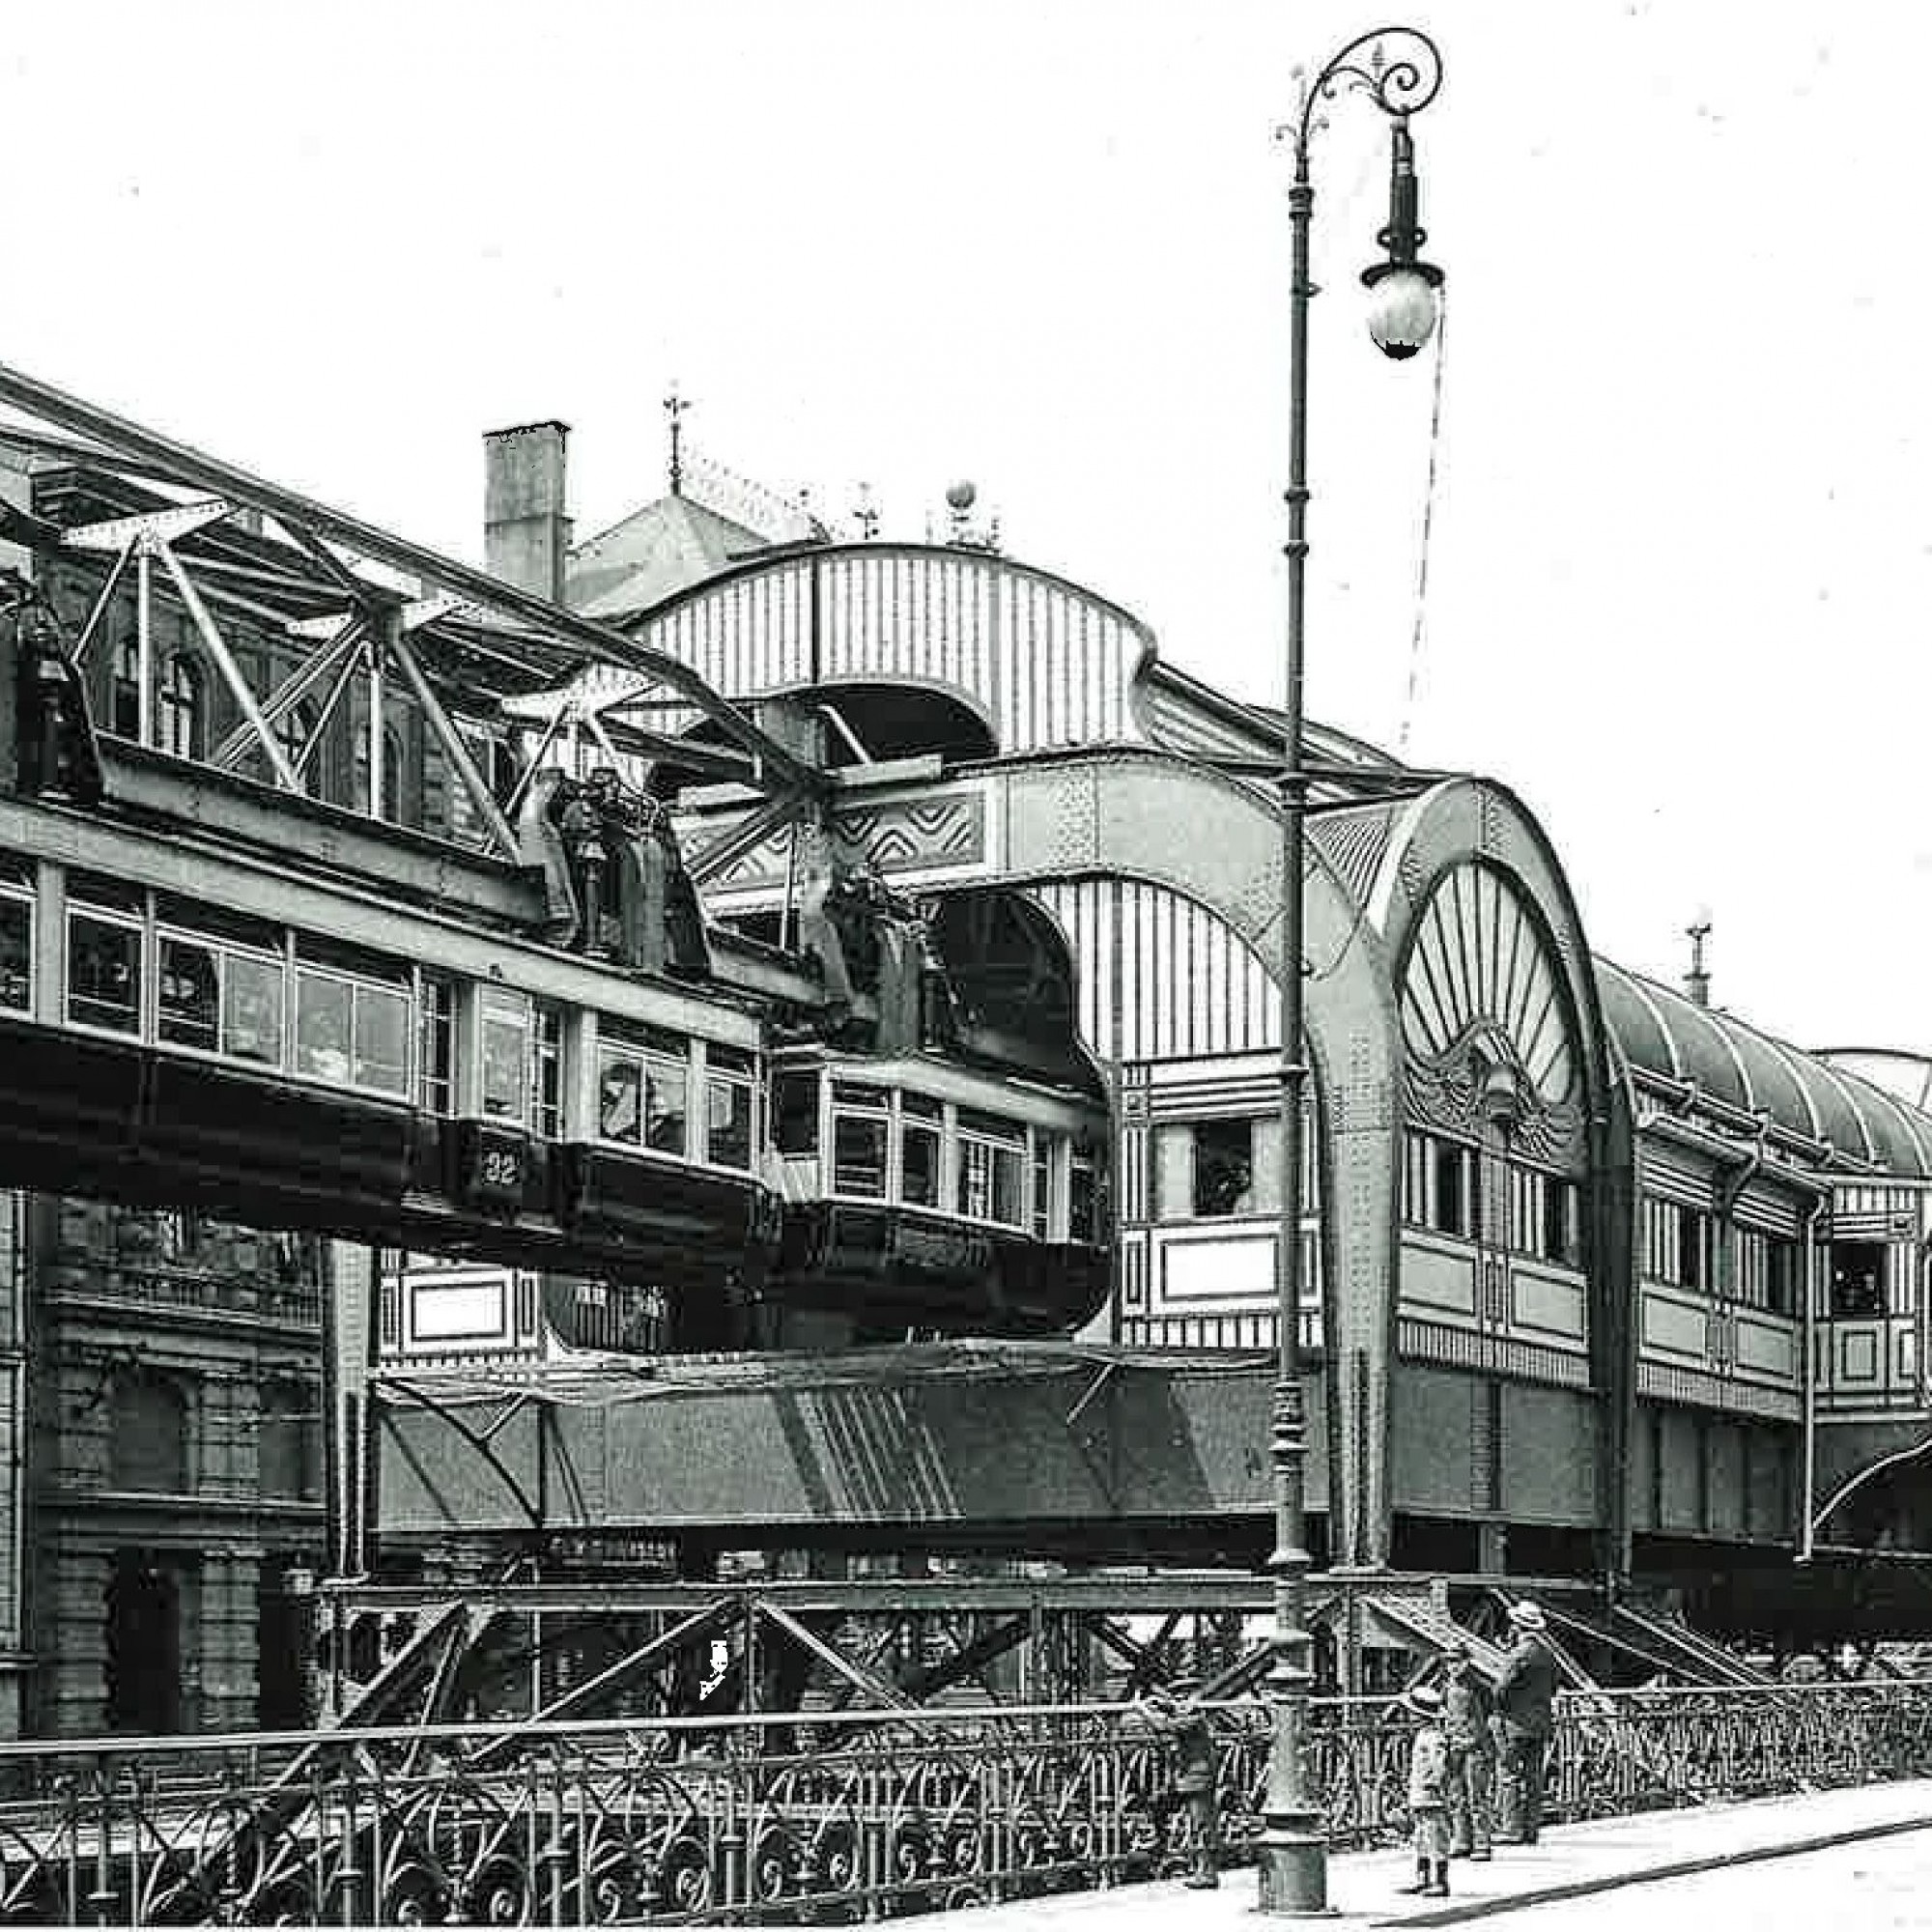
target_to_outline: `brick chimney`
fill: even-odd
[[[561,602],[572,526],[566,511],[566,423],[550,420],[485,433],[486,493],[485,521],[486,567],[493,576],[523,589]]]

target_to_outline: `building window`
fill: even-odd
[[[1203,1121],[1194,1126],[1193,1213],[1199,1217],[1218,1217],[1250,1211],[1253,1202],[1254,1160],[1253,1124],[1248,1119]]]
[[[1677,1271],[1673,1278],[1682,1285],[1690,1288],[1701,1288],[1708,1285],[1710,1277],[1710,1219],[1702,1210],[1682,1208],[1678,1214]]]
[[[1578,1265],[1579,1257],[1578,1191],[1575,1183],[1557,1176],[1532,1169],[1512,1167],[1509,1172],[1511,1221],[1510,1243],[1514,1251],[1566,1266]]]
[[[311,702],[305,699],[298,701],[281,714],[271,728],[280,749],[290,767],[296,774],[303,791],[310,789],[313,775],[304,770],[302,762],[315,728],[315,709]]]
[[[289,1381],[268,1383],[263,1390],[258,1441],[259,1489],[265,1497],[310,1498],[320,1495],[318,1439],[320,1417],[319,1394],[311,1385]]]
[[[111,730],[114,735],[138,742],[140,737],[141,690],[139,642],[137,638],[131,635],[123,639],[116,649],[110,691]]]
[[[160,748],[179,758],[197,758],[203,754],[203,682],[201,669],[190,652],[175,652],[167,661],[157,696]]]
[[[884,1199],[887,1191],[887,1160],[890,1097],[887,1089],[836,1079],[833,1083],[833,1193],[868,1199]]]
[[[1404,1135],[1403,1217],[1408,1224],[1463,1238],[1472,1238],[1479,1220],[1479,1165],[1474,1149],[1426,1132],[1411,1129]],[[1519,1204],[1512,1198],[1513,1215]]]
[[[1738,1228],[1734,1240],[1735,1294],[1740,1303],[1784,1317],[1797,1312],[1801,1248],[1799,1241],[1748,1228]]]
[[[75,910],[70,913],[67,1003],[68,1018],[72,1024],[129,1034],[140,1032],[142,930],[136,923]]]
[[[1473,1151],[1452,1141],[1436,1140],[1431,1153],[1431,1225],[1439,1232],[1456,1236],[1473,1236],[1476,1221],[1475,1180],[1476,1165]]]
[[[1857,1240],[1833,1240],[1830,1249],[1830,1314],[1834,1318],[1864,1318],[1884,1315],[1887,1301],[1887,1249],[1882,1243]]]
[[[1650,1198],[1644,1202],[1644,1271],[1654,1279],[1690,1289],[1704,1289],[1711,1285],[1711,1216],[1704,1210],[1674,1202]]]
[[[1279,1201],[1280,1122],[1274,1116],[1212,1119],[1186,1123],[1164,1123],[1156,1127],[1154,1137],[1156,1214],[1159,1219],[1216,1218],[1278,1210]],[[1312,1139],[1304,1139],[1302,1174],[1304,1205],[1314,1201],[1315,1150]]]
[[[118,1491],[185,1494],[189,1489],[187,1447],[187,1405],[184,1393],[169,1379],[143,1370],[119,1373],[113,1378],[109,1423],[108,1463],[109,1487]]]
[[[180,1580],[156,1552],[141,1548],[125,1548],[115,1551],[104,1600],[105,1641],[106,1722],[113,1730],[166,1735],[183,1728]]]

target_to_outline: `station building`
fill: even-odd
[[[113,463],[18,439],[8,461],[9,534],[87,701],[100,781],[63,786],[12,742],[0,782],[0,1024],[47,1079],[5,1103],[14,1557],[1,1603],[26,1730],[274,1722],[301,1705],[292,1655],[309,1578],[364,1568],[459,1591],[515,1559],[541,1575],[761,1551],[773,1566],[984,1561],[1258,1567],[1267,1548],[1280,1136],[1280,719],[1189,676],[1129,611],[956,526],[948,543],[844,542],[691,484],[576,546],[558,424],[491,439],[486,526],[492,572],[525,601],[485,622],[429,569],[376,652],[333,629],[346,575],[290,534],[290,498],[181,450]],[[1662,1593],[1715,1633],[1793,1640],[1898,1626],[1932,1527],[1910,1477],[1929,1429],[1922,1333],[1932,1118],[1868,1059],[1808,1052],[1592,953],[1558,853],[1504,781],[1410,768],[1338,729],[1309,727],[1303,1307],[1311,1551],[1327,1572]],[[630,866],[639,926],[584,911]],[[569,613],[638,648],[600,659]],[[37,648],[15,604],[15,689]],[[90,1098],[49,1126],[81,1068]]]

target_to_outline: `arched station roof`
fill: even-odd
[[[1768,1118],[1773,1125],[1804,1140],[1827,1142],[1841,1154],[1889,1173],[1916,1179],[1932,1179],[1932,1117],[1843,1066],[1772,1037],[1727,1012],[1703,1007],[1676,991],[1599,957],[1594,961],[1607,1025],[1630,1066],[1672,1082],[1690,1084],[1724,1107]]]

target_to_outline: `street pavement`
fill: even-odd
[[[1449,1899],[1407,1897],[1400,1889],[1413,1881],[1415,1861],[1407,1849],[1333,1854],[1328,1862],[1328,1901],[1338,1922],[1413,1926],[1451,1925],[1524,1907],[1932,1828],[1932,1779],[1870,1784],[1547,1828],[1536,1846],[1498,1845],[1491,1861],[1451,1861]],[[1216,1891],[1186,1889],[1177,1878],[1026,1900],[952,1915],[966,1929],[1004,1932],[1005,1921],[1038,1932],[1160,1932],[1179,1923],[1204,1931],[1254,1918],[1258,1880],[1251,1864],[1227,1869]]]

